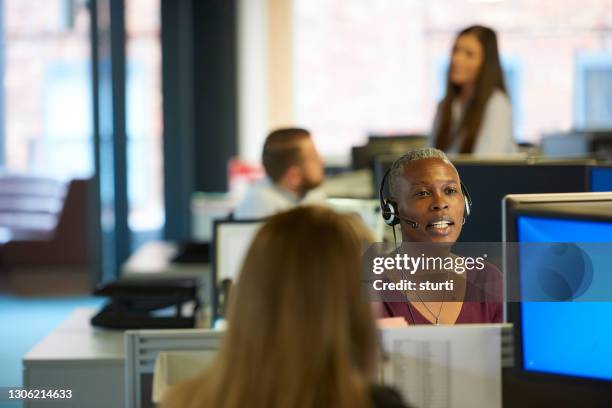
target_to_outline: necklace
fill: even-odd
[[[436,316],[434,314],[424,301],[423,301],[418,293],[418,291],[416,294],[420,301],[429,313],[435,320],[435,325],[437,326],[441,325],[439,323],[439,318],[441,314],[441,312],[444,306],[445,296],[445,291],[443,294],[443,298],[438,312]]]
[[[441,314],[442,310],[444,306],[445,298],[446,291],[443,292],[443,296],[441,305],[437,315],[434,315],[433,313],[426,304],[421,298],[417,291],[416,293],[419,300],[435,320],[435,325],[439,327],[439,318]],[[415,323],[414,317],[410,309],[410,300],[407,292],[403,292],[406,298],[408,310],[412,318],[413,324]],[[395,248],[395,252],[398,251],[396,235],[395,226],[393,226],[393,233]],[[401,268],[400,273],[403,279],[407,280],[403,270]],[[447,270],[447,282],[451,272]]]
[[[428,312],[435,320],[434,324],[439,327],[439,319],[444,306],[445,298],[446,291],[443,292],[443,296],[441,304],[438,312],[436,316],[432,311],[422,299],[419,294],[417,290],[416,294],[421,304],[425,307]],[[451,272],[447,271],[447,281],[448,281],[450,273]],[[406,294],[407,300],[409,302],[408,296]]]

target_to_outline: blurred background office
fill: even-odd
[[[0,211],[0,330],[18,320],[33,319],[43,309],[50,311],[39,331],[14,341],[23,348],[2,352],[10,359],[19,358],[75,306],[101,304],[88,296],[96,283],[117,279],[128,258],[145,244],[162,240],[169,242],[212,241],[212,219],[230,213],[249,185],[265,176],[260,161],[262,145],[270,129],[299,125],[309,129],[326,167],[327,196],[375,199],[377,180],[374,155],[398,155],[427,141],[438,102],[443,98],[451,48],[459,30],[477,23],[495,29],[505,82],[512,108],[514,137],[525,157],[577,157],[600,164],[612,159],[612,7],[609,1],[481,0],[0,0]],[[545,192],[538,191],[498,191],[491,205],[499,219],[499,199],[506,193]],[[567,191],[591,191],[580,171],[581,186],[570,184]],[[501,221],[485,240],[501,239]],[[18,364],[9,376],[20,378]],[[547,173],[540,178],[548,184],[553,178]],[[77,298],[46,298],[71,294]],[[41,304],[33,296],[46,296]]]
[[[190,205],[192,192],[223,192],[241,181],[240,165],[227,166],[232,157],[257,166],[265,137],[271,128],[299,123],[310,128],[327,166],[349,167],[351,147],[366,143],[369,135],[429,134],[437,103],[443,97],[450,50],[458,30],[478,21],[496,29],[505,79],[513,109],[515,141],[537,144],[544,135],[582,129],[612,128],[612,10],[605,1],[551,3],[544,1],[348,1],[287,0],[223,1],[100,0],[2,1],[2,46],[0,70],[5,88],[1,95],[0,162],[6,171],[83,178],[95,176],[102,241],[102,275],[114,276],[119,265],[144,241],[152,238],[189,239],[191,232]]]

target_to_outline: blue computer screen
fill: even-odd
[[[525,370],[573,376],[612,380],[612,302],[575,301],[545,302],[523,301],[521,305],[522,327],[523,364]],[[600,222],[577,220],[518,216],[518,238],[520,242],[591,242],[612,242],[612,222]],[[610,256],[600,257],[592,265],[592,290],[609,290],[597,282],[609,282],[612,274],[612,265],[609,261]],[[521,262],[521,293],[523,294],[529,289],[523,286],[523,276],[529,269]]]
[[[595,192],[608,192],[612,191],[612,167],[597,167],[591,169],[590,178],[590,191]]]

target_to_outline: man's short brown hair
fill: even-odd
[[[272,131],[265,140],[262,156],[263,165],[267,175],[275,182],[279,181],[289,168],[290,166],[301,164],[302,160],[301,150],[299,144],[303,140],[310,137],[310,133],[306,129],[300,128],[283,128]]]

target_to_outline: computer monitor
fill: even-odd
[[[340,198],[331,198],[327,200],[327,204],[336,211],[342,213],[354,213],[359,215],[363,221],[365,225],[371,232],[376,242],[382,242],[385,228],[385,224],[381,214],[380,204],[379,200],[373,199],[362,199]]]
[[[218,316],[218,311],[219,293],[218,289],[223,281],[228,279],[235,281],[237,278],[247,252],[257,232],[264,222],[261,220],[218,220],[214,222],[213,241],[212,273],[213,291],[213,324]]]
[[[362,146],[353,146],[351,151],[352,165],[353,170],[366,169],[371,168],[373,160],[378,156],[388,154],[392,154],[399,157],[406,152],[427,146],[428,141],[428,137],[424,135],[396,135],[382,136],[370,135],[367,144]]]
[[[612,164],[610,165],[602,165],[594,166],[590,168],[590,191],[595,192],[612,192]]]
[[[567,132],[560,132],[543,135],[540,144],[540,148],[543,154],[550,157],[590,157],[597,158],[601,160],[612,160],[612,131],[608,129],[597,130],[581,129],[575,129]]]
[[[591,252],[594,244],[612,242],[612,193],[579,193],[574,194],[548,194],[510,195],[504,198],[503,215],[505,242],[521,242],[518,250],[509,255],[519,257],[515,262],[516,268],[506,268],[506,294],[513,293],[521,295],[521,302],[508,302],[508,320],[515,325],[515,348],[516,364],[523,372],[540,378],[574,380],[590,386],[582,389],[591,397],[592,383],[604,382],[609,389],[612,378],[612,327],[609,320],[612,315],[612,302],[583,300],[592,298],[593,292],[612,292],[612,277],[610,273],[609,256]],[[589,258],[590,283],[564,301],[542,301],[525,295],[531,291],[526,282],[534,282],[534,274],[540,272],[527,256],[530,250],[526,243],[575,243],[571,247],[585,252]],[[563,257],[572,255],[571,251],[558,254],[559,258],[544,263],[552,270],[557,268]],[[505,265],[512,261],[507,259]]]
[[[382,154],[375,157],[373,159],[371,167],[372,175],[372,191],[377,195],[379,191],[382,180],[386,172],[392,165],[401,155]]]
[[[525,159],[492,160],[474,157],[451,159],[457,169],[461,179],[468,189],[473,202],[471,215],[463,226],[459,242],[502,242],[502,224],[500,208],[503,197],[509,194],[556,193],[585,192],[589,191],[588,178],[589,165],[595,161],[565,160],[561,161],[553,160],[540,161],[532,164]],[[381,156],[375,160],[373,167],[373,173],[376,186],[374,191],[378,192],[383,175],[397,157]]]

